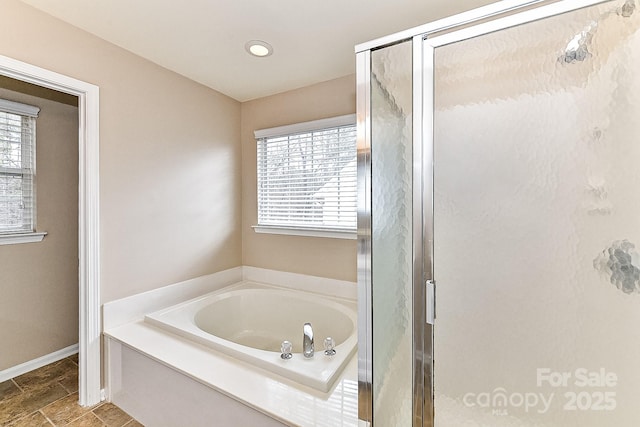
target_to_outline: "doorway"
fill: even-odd
[[[78,237],[79,281],[79,403],[83,406],[93,405],[101,401],[100,298],[99,178],[99,90],[97,86],[4,56],[0,56],[0,75],[51,89],[78,97],[79,151]]]

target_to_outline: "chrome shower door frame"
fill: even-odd
[[[357,144],[358,170],[358,315],[358,375],[359,393],[358,405],[359,419],[369,425],[373,425],[373,323],[372,300],[372,243],[371,140],[371,50],[365,50],[356,54],[357,82],[357,124],[358,140]],[[413,277],[413,310],[423,310],[424,291],[422,287],[422,273],[415,274],[423,269],[422,221],[422,188],[421,184],[423,163],[421,153],[422,148],[421,139],[417,135],[422,130],[419,120],[413,120],[412,137],[413,163],[412,180],[414,184],[412,190],[413,255],[412,259]],[[414,403],[413,416],[413,425],[421,425],[423,404],[425,398],[422,368],[431,364],[425,363],[422,337],[432,336],[430,325],[424,325],[424,315],[415,315],[412,324],[414,335],[414,354],[418,355],[413,361],[412,371],[414,387],[413,398]],[[413,70],[412,83],[415,87],[422,84],[422,74],[417,72],[415,56],[422,50],[422,38],[416,37],[413,41]],[[414,111],[413,118],[422,116],[416,112],[421,106],[421,100],[415,97],[412,99]],[[418,327],[421,331],[429,326],[429,333],[414,334]],[[408,38],[397,42],[409,42]],[[421,348],[416,353],[415,348]],[[431,356],[427,355],[429,362]]]
[[[374,426],[373,413],[373,331],[374,327],[372,307],[371,184],[371,51],[409,40],[413,42],[413,224],[413,385],[413,427],[434,427],[433,364],[433,324],[427,320],[427,308],[430,304],[435,311],[435,301],[428,299],[426,288],[428,281],[435,281],[433,261],[434,225],[434,155],[434,110],[435,50],[439,47],[613,0],[505,0],[493,4],[356,46],[358,159],[358,347],[359,419],[368,426]]]
[[[372,321],[373,320],[371,290],[371,171],[371,52],[367,50],[356,55],[356,66],[358,79],[356,88],[357,96],[357,234],[358,329],[358,411],[360,420],[371,423],[373,414],[372,385],[373,381],[372,370],[372,340],[373,336]]]

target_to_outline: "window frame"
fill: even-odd
[[[28,175],[23,171],[28,170],[30,184],[22,184],[29,185],[29,190],[31,202],[30,223],[28,227],[0,230],[0,245],[41,242],[47,232],[36,232],[36,219],[37,215],[36,198],[36,120],[40,111],[38,107],[5,99],[0,99],[0,112],[20,116],[22,121],[28,120],[32,121],[32,129],[30,141],[24,141],[24,132],[22,133],[20,141],[20,148],[22,152],[21,161],[25,158],[25,153],[28,153],[29,163],[28,167],[21,166],[22,176]],[[0,175],[15,175],[15,172],[0,171]]]
[[[259,224],[260,213],[259,215],[260,204],[259,199],[260,195],[259,178],[256,176],[256,219],[258,223],[252,227],[256,233],[262,233],[284,235],[346,239],[357,239],[357,225],[353,229],[322,227],[289,225],[289,224]],[[289,136],[310,132],[314,132],[347,126],[356,126],[356,114],[349,114],[340,116],[305,122],[265,129],[257,130],[253,133],[257,144],[260,144],[262,139]],[[260,159],[257,155],[256,160],[256,175],[260,167]],[[355,163],[357,159],[357,150],[353,160]],[[357,202],[355,208],[355,213],[357,216]],[[256,156],[258,147],[256,145]]]

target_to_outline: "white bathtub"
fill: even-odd
[[[328,392],[355,351],[357,341],[356,302],[250,282],[244,282],[144,316],[147,322],[294,381],[324,392]],[[306,359],[302,356],[302,329],[305,322],[312,323],[316,350],[314,358]],[[280,358],[280,343],[285,340],[292,341],[294,356],[288,360]],[[329,335],[336,341],[336,355],[329,357],[324,354],[323,341]]]

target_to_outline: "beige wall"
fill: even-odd
[[[256,234],[250,226],[257,224],[257,205],[256,146],[253,133],[255,130],[354,113],[356,108],[355,91],[355,74],[315,85],[243,103],[242,108],[241,134],[242,142],[242,261],[244,265],[319,276],[352,281],[356,281],[356,240],[350,240],[265,234]]]
[[[190,278],[240,265],[241,251],[240,104],[234,100],[156,65],[15,0],[2,0],[0,4],[3,22],[0,28],[0,54],[7,56],[92,83],[100,87],[100,170],[102,303]]]
[[[354,281],[356,277],[356,241],[255,234],[250,227],[256,221],[256,168],[254,130],[355,112],[355,77],[351,76],[242,104],[213,90],[189,80],[15,0],[0,0],[3,22],[0,28],[0,55],[7,56],[95,84],[100,87],[100,145],[101,283],[102,303],[169,284],[243,264]],[[42,289],[38,297],[48,299],[48,290]],[[61,308],[77,314],[75,306]],[[55,262],[50,259],[42,265],[49,267]],[[19,316],[10,322],[25,322]],[[20,292],[16,286],[7,292]]]
[[[36,154],[37,230],[49,232],[42,242],[36,243],[0,246],[0,340],[2,347],[0,354],[0,371],[77,343],[78,339],[78,229],[77,225],[78,187],[78,111],[76,107],[5,89],[7,82],[0,82],[0,98],[37,106],[41,108],[37,122]]]

